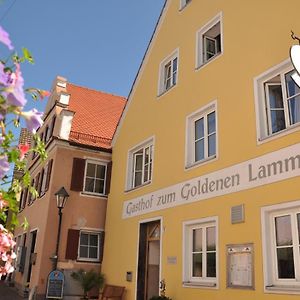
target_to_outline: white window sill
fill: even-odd
[[[185,168],[186,170],[203,165],[216,159],[217,157],[216,153],[215,155],[209,157],[198,161],[197,162],[189,163],[185,166]]]
[[[160,92],[157,96],[159,98],[164,95],[166,94],[176,86],[177,86],[177,83],[171,86],[166,90]]]
[[[273,285],[269,286],[266,286],[265,289],[266,292],[275,293],[293,294],[300,294],[300,285],[294,286],[296,285]]]
[[[292,125],[287,128],[275,133],[271,134],[267,136],[262,137],[258,139],[258,144],[262,144],[273,140],[284,136],[286,135],[300,130],[300,122],[297,123]]]
[[[188,282],[183,282],[183,286],[186,287],[203,288],[216,288],[217,286],[215,282],[194,282],[186,281]]]
[[[86,263],[100,263],[99,259],[95,259],[81,258],[77,258],[77,262]]]
[[[201,64],[197,65],[195,69],[195,71],[198,71],[208,65],[213,61],[217,59],[217,58],[222,56],[223,54],[222,50],[221,52],[220,52],[214,56],[212,57],[208,60],[204,62],[201,62]]]
[[[98,194],[86,192],[82,191],[84,192],[80,192],[80,196],[90,197],[95,198],[100,198],[107,199],[107,195],[102,194]]]
[[[131,188],[125,190],[125,193],[137,190],[138,189],[148,185],[151,184],[151,181],[149,181],[145,183],[135,187]]]

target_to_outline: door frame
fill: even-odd
[[[138,225],[137,244],[136,257],[136,267],[135,291],[135,300],[138,300],[137,297],[138,274],[139,252],[140,232],[140,228],[141,224],[149,223],[151,222],[160,221],[160,247],[159,270],[159,282],[163,279],[161,278],[162,268],[162,250],[163,242],[162,244],[164,230],[163,221],[163,217],[161,216],[157,217],[149,218],[147,219],[139,220]]]

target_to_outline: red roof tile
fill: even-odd
[[[70,96],[69,105],[68,109],[75,112],[75,113],[72,123],[71,132],[69,140],[82,144],[111,149],[111,141],[115,131],[123,110],[126,103],[126,98],[82,87],[69,83],[67,83],[67,92]]]

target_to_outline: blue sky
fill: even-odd
[[[34,87],[49,90],[56,75],[65,76],[71,83],[127,97],[163,6],[165,0],[83,0],[0,0],[0,23],[9,33],[16,50],[20,51],[22,46],[28,48],[32,53],[35,60],[35,65],[23,64],[22,69],[26,87]],[[34,105],[40,110],[44,109],[45,103],[38,103]]]

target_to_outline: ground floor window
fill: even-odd
[[[262,214],[263,221],[264,255],[265,279],[266,289],[278,288],[287,289],[298,289],[300,293],[300,201],[272,206],[263,209]]]
[[[99,260],[99,233],[86,232],[82,231],[80,232],[79,245],[79,259],[98,260]]]
[[[184,223],[184,264],[184,276],[183,280],[185,285],[193,285],[216,286],[217,282],[217,222],[216,218],[206,218]]]

